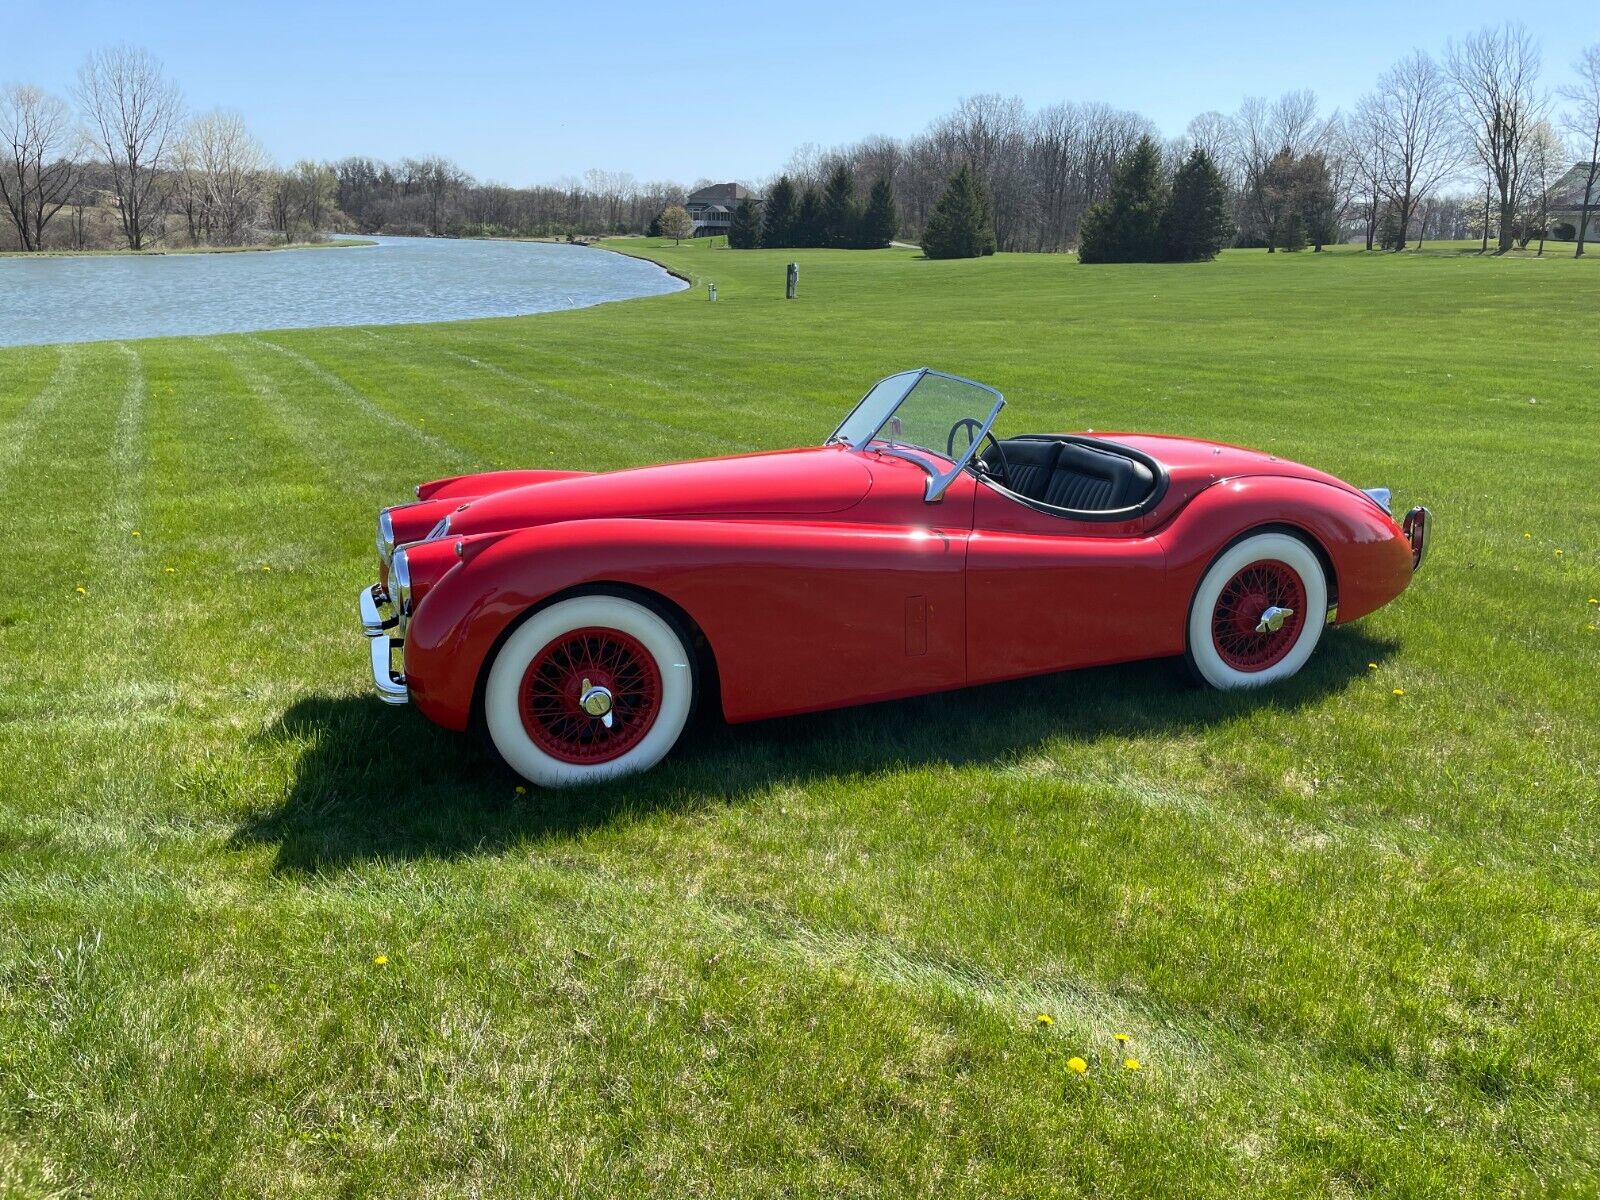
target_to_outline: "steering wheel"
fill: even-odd
[[[997,463],[992,465],[986,458],[974,457],[972,461],[981,473],[989,475],[1003,484],[1008,476],[1008,467],[1002,447],[992,434],[987,432],[983,435],[993,449]],[[959,458],[955,448],[956,436],[964,430],[968,430],[970,439],[983,429],[983,422],[970,417],[962,417],[954,423],[947,437],[947,454],[953,461]]]

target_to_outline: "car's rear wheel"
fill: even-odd
[[[1206,571],[1192,600],[1187,629],[1187,660],[1198,680],[1218,689],[1259,687],[1292,676],[1305,664],[1319,640],[1327,608],[1327,580],[1319,558],[1303,540],[1286,533],[1271,532],[1252,535],[1227,548]]]
[[[631,599],[606,593],[575,596],[536,612],[513,632],[497,653],[485,685],[483,714],[486,731],[497,752],[514,771],[541,787],[569,786],[642,771],[656,764],[675,745],[692,711],[695,684],[693,659],[677,629],[659,613]]]

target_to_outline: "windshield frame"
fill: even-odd
[[[916,463],[929,473],[924,500],[930,503],[938,501],[957,476],[969,466],[980,444],[988,434],[1005,403],[1003,395],[996,389],[972,379],[924,367],[893,374],[877,381],[837,426],[825,444],[839,443],[856,452],[872,450]],[[889,422],[925,379],[931,376],[973,387],[992,396],[994,401],[981,425],[962,454],[952,460],[947,453],[919,446],[902,445],[878,436],[878,432]],[[852,441],[840,433],[856,416],[882,384],[902,377],[910,379],[906,386],[871,427],[872,431]],[[952,462],[949,470],[942,470],[926,454]]]

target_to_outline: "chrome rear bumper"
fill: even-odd
[[[370,661],[374,685],[381,699],[390,704],[401,705],[408,703],[408,690],[403,670],[396,671],[393,663],[395,651],[400,651],[403,659],[404,638],[390,636],[388,631],[398,624],[398,616],[385,616],[383,609],[389,606],[389,599],[381,585],[376,584],[360,591],[358,605],[363,632],[370,642]]]

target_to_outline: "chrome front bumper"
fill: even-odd
[[[358,604],[363,632],[370,641],[370,661],[374,685],[381,699],[389,704],[402,705],[408,702],[408,691],[404,673],[394,669],[394,654],[399,650],[403,666],[404,637],[390,636],[389,631],[398,625],[398,616],[386,616],[384,610],[391,607],[383,586],[375,584],[359,593]]]

